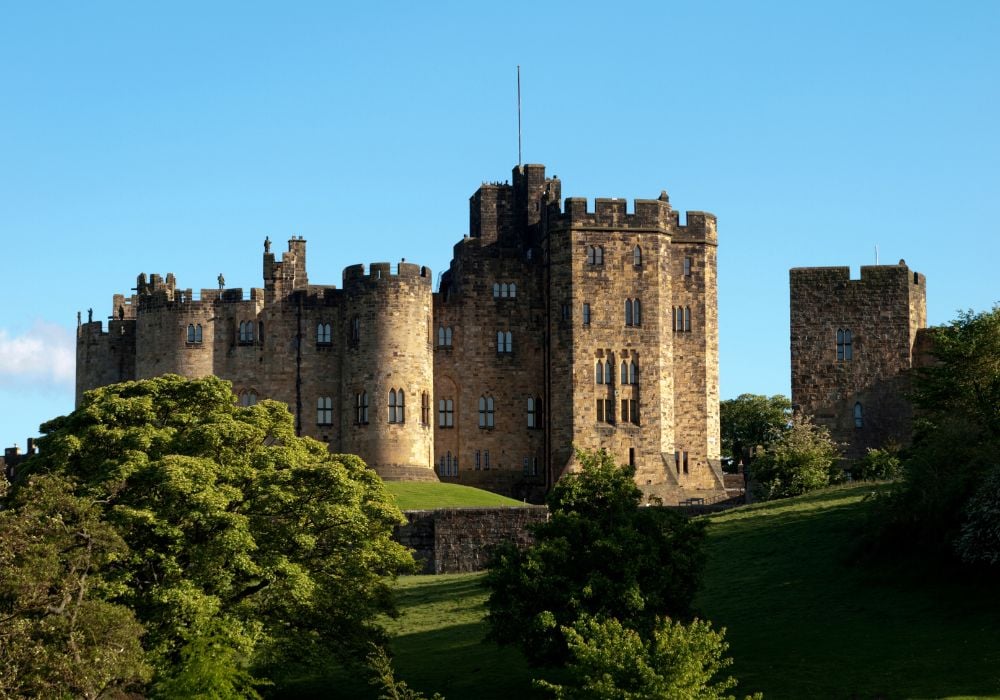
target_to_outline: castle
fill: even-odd
[[[900,260],[898,265],[862,266],[859,279],[851,279],[849,267],[794,268],[790,272],[791,380],[793,409],[814,417],[816,423],[828,427],[832,438],[841,445],[845,459],[854,460],[864,456],[868,448],[882,448],[892,444],[905,445],[910,441],[913,409],[907,397],[911,369],[927,362],[933,338],[926,328],[926,278]]]
[[[140,274],[134,295],[114,295],[107,331],[91,318],[78,324],[76,396],[101,385],[171,373],[191,377],[215,375],[231,381],[238,401],[246,406],[266,397],[289,404],[298,432],[328,443],[332,451],[358,454],[385,479],[434,479],[471,485],[520,498],[537,499],[575,462],[574,448],[605,448],[620,462],[635,465],[637,485],[666,503],[724,493],[719,463],[719,423],[716,217],[705,212],[687,212],[684,225],[664,191],[657,199],[635,200],[631,214],[624,199],[561,199],[561,183],[540,165],[518,165],[509,183],[483,184],[470,199],[469,233],[454,246],[453,259],[434,293],[430,269],[412,263],[353,265],[343,270],[342,287],[308,282],[305,239],[293,238],[279,260],[265,240],[262,289],[226,289],[202,289],[198,295],[178,287],[174,275]]]

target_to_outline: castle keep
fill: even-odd
[[[860,279],[851,279],[849,267],[794,268],[790,271],[791,371],[792,402],[796,410],[815,417],[815,423],[828,427],[834,440],[843,446],[846,459],[863,458],[868,448],[881,448],[893,443],[903,445],[909,443],[913,411],[907,395],[910,368],[920,364],[930,338],[926,334],[926,280],[923,274],[911,271],[901,259],[898,265],[862,266]]]
[[[353,265],[343,271],[342,285],[310,284],[306,270],[306,240],[293,238],[279,260],[265,242],[262,288],[238,289],[179,289],[173,275],[139,275],[134,295],[114,295],[108,328],[90,319],[78,327],[77,403],[86,390],[111,383],[171,373],[192,377],[214,374],[231,381],[238,400],[246,406],[266,397],[288,403],[300,433],[327,442],[332,451],[358,454],[386,479],[437,479],[477,486],[517,497],[538,498],[574,461],[573,448],[606,448],[620,462],[635,465],[638,485],[667,502],[720,493],[716,220],[710,213],[688,212],[683,226],[665,192],[653,200],[635,200],[632,213],[623,199],[561,199],[561,183],[540,165],[516,166],[511,183],[484,184],[470,199],[470,232],[455,245],[452,262],[434,293],[430,269],[412,263]]]

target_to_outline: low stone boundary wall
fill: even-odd
[[[544,505],[500,508],[462,508],[404,511],[407,523],[396,528],[394,538],[402,544],[414,550],[416,559],[422,564],[422,573],[432,574],[481,571],[485,568],[494,548],[502,542],[511,541],[523,549],[534,542],[527,525],[548,520],[548,510]]]

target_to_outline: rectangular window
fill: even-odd
[[[481,451],[476,449],[474,459],[474,466],[475,470],[481,470]]]
[[[679,475],[681,470],[680,461],[680,452],[676,450],[674,454],[675,464],[675,469],[677,474]]]
[[[615,423],[614,403],[612,399],[607,399],[605,407],[605,414],[606,422],[611,424]]]
[[[635,455],[635,448],[629,448],[629,465],[634,468],[636,466]]]
[[[523,474],[528,475],[530,471],[530,457],[523,457]]]
[[[421,399],[421,423],[425,426],[429,424],[429,413],[430,409],[429,402],[429,396],[427,392],[423,392]]]
[[[690,307],[685,307],[684,312],[684,331],[689,333],[692,329],[691,318],[691,312]]]
[[[583,326],[589,326],[591,322],[591,309],[589,303],[583,303]]]
[[[629,422],[629,401],[626,399],[621,399],[621,418],[622,422]]]
[[[317,402],[317,425],[332,425],[333,421],[332,398],[330,397],[320,397]]]
[[[484,466],[484,470],[490,470],[490,457],[489,450],[484,450],[484,461],[483,459]]]
[[[631,421],[633,424],[638,425],[640,424],[639,418],[638,403],[636,400],[630,400],[629,404]]]
[[[452,399],[439,399],[439,428],[450,428],[454,426],[454,407]]]
[[[570,320],[571,316],[571,305],[563,303],[561,309],[561,314],[562,320]]]
[[[604,403],[605,403],[603,399],[597,399],[596,406],[597,422],[604,422]]]
[[[538,459],[539,458],[535,457],[532,460],[532,469],[531,474],[532,476],[536,476],[538,472]]]
[[[683,261],[683,275],[686,277],[690,277],[692,274],[692,257],[685,257]]]
[[[688,457],[688,452],[684,450],[683,455],[683,474],[689,474]]]

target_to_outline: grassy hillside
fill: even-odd
[[[854,542],[871,502],[863,500],[873,486],[832,489],[803,497],[738,509],[709,517],[706,584],[697,602],[703,616],[727,628],[740,695],[760,689],[768,700],[1000,697],[1000,599],[994,586],[961,583],[951,571],[927,567],[882,566],[853,563]],[[482,574],[408,577],[399,582],[401,618],[387,621],[399,677],[425,692],[440,691],[450,700],[547,697],[531,687],[530,679],[539,675],[518,652],[481,641],[486,633]],[[333,669],[306,669],[295,680],[283,679],[272,694],[287,698],[378,697],[359,675]]]
[[[411,510],[458,507],[511,506],[522,506],[522,502],[484,490],[457,484],[430,482],[386,482],[387,489],[394,496],[399,507],[404,510]]]
[[[731,669],[743,691],[761,690],[769,700],[809,698],[897,698],[1000,697],[1000,607],[994,586],[964,583],[951,571],[931,566],[854,564],[855,542],[871,502],[862,499],[874,489],[871,485],[833,489],[799,498],[730,511],[710,517],[706,582],[698,603],[706,616],[727,629],[735,664]]]

